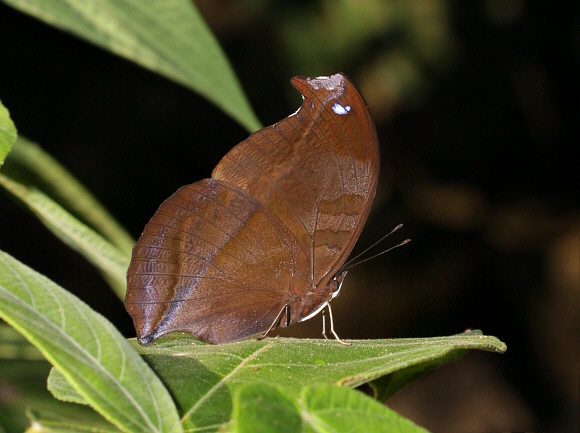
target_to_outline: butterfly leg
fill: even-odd
[[[328,339],[326,335],[326,311],[324,308],[322,311],[322,334],[324,338],[324,339]]]
[[[334,329],[333,322],[333,318],[331,308],[329,303],[326,304],[329,313],[330,321],[330,330],[333,335],[338,342],[343,345],[349,346],[353,343],[347,343],[341,340],[338,336]],[[325,339],[327,338],[325,334],[325,316],[323,312],[323,335]]]
[[[280,311],[266,332],[261,336],[257,337],[257,340],[261,340],[264,339],[273,328],[276,327],[281,318],[282,314],[282,313],[286,312],[286,319],[287,317],[286,323],[287,321],[286,326],[289,326],[290,316],[289,306],[285,305]]]

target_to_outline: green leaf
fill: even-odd
[[[57,368],[52,368],[49,374],[47,381],[48,390],[58,399],[66,402],[86,405],[90,404],[85,398],[74,389],[63,374]]]
[[[44,432],[49,433],[67,433],[80,432],[103,433],[121,432],[116,427],[107,422],[95,412],[91,412],[86,408],[74,405],[68,405],[75,408],[77,413],[70,411],[65,411],[61,408],[57,411],[45,409],[47,408],[38,409],[32,408],[28,409],[26,414],[34,428],[28,432],[40,433]]]
[[[94,0],[90,1],[66,0],[4,0],[4,2],[49,24],[68,31],[106,49],[191,88],[212,102],[250,131],[259,130],[260,124],[252,110],[231,67],[217,41],[190,0]]]
[[[0,173],[0,184],[21,200],[35,213],[45,226],[64,242],[80,253],[98,268],[104,275],[113,288],[120,299],[124,298],[126,286],[126,270],[129,264],[129,256],[122,253],[114,246],[91,229],[79,221],[43,193],[34,188],[26,186],[12,180]]]
[[[426,431],[361,392],[347,388],[328,385],[303,388],[299,398],[293,399],[279,388],[261,383],[254,383],[241,386],[234,398],[233,421],[234,431],[241,433],[268,433],[272,432],[291,433],[308,431],[318,433],[329,432],[410,432],[418,433]]]
[[[279,389],[272,386],[260,383],[252,383],[241,387],[235,395],[233,409],[233,419],[235,431],[239,433],[266,433],[270,432],[293,433],[302,431],[302,420],[294,401]]]
[[[8,111],[0,101],[0,165],[1,167],[7,155],[10,151],[16,139],[17,135],[16,129],[11,119]]]
[[[139,346],[135,340],[130,341],[169,389],[179,407],[182,420],[186,429],[193,425],[200,429],[227,425],[231,418],[233,403],[233,396],[241,385],[254,382],[275,383],[292,398],[298,398],[304,386],[321,385],[338,385],[354,387],[394,374],[404,377],[405,372],[417,370],[417,366],[426,371],[430,366],[448,362],[469,349],[485,350],[500,353],[506,350],[505,344],[494,337],[470,333],[447,337],[410,339],[366,340],[352,341],[352,346],[343,346],[335,341],[302,339],[268,338],[260,341],[250,340],[224,345],[210,345],[200,342],[187,334],[170,334],[147,347]],[[63,390],[50,389],[57,398]]]
[[[309,425],[314,432],[352,432],[356,431],[373,432],[427,432],[422,428],[417,426],[409,420],[404,418],[380,403],[358,391],[346,388],[327,386],[308,387],[303,390],[301,397],[302,409],[301,413],[305,424]]]
[[[177,432],[182,431],[174,404],[168,392],[156,376],[116,329],[104,318],[78,299],[43,276],[32,270],[5,253],[0,252],[0,317],[21,333],[42,352],[46,359],[62,373],[75,391],[106,419],[122,430],[133,432]]]
[[[396,371],[391,374],[379,377],[369,383],[375,394],[375,399],[382,402],[385,402],[403,387],[429,372],[447,363],[457,360],[467,352],[467,348],[450,351],[442,349],[438,357],[430,357],[423,362],[419,362]],[[506,350],[506,346],[498,340],[494,341],[489,341],[489,336],[484,336],[480,330],[470,330],[456,336],[445,337],[448,342],[452,342],[456,338],[459,346],[467,334],[477,341],[480,337],[483,344],[479,349],[502,352]],[[434,338],[424,339],[426,343],[436,342]],[[432,356],[434,353],[435,347],[429,349]],[[500,343],[499,345],[495,346],[496,343]],[[489,342],[490,346],[486,347]]]
[[[43,191],[66,209],[80,218],[121,250],[120,251],[129,256],[135,242],[130,236],[115,220],[101,204],[80,182],[57,161],[39,146],[23,138],[19,137],[7,160],[2,172],[12,179],[20,181],[30,186],[34,186]]]
[[[54,398],[46,388],[47,376],[51,370],[51,364],[44,358],[39,350],[13,328],[3,323],[0,327],[0,388],[3,394],[10,398],[0,398],[0,432],[23,432],[33,422],[34,432],[47,431],[55,432],[60,425],[54,421],[61,419],[63,426],[73,427],[75,419],[79,425],[88,426],[92,428],[108,426],[113,431],[120,431],[115,428],[89,407],[65,403]],[[39,411],[31,408],[41,408]]]

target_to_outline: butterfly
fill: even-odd
[[[348,79],[341,73],[327,77],[294,77],[290,82],[302,93],[303,103],[295,113],[275,124],[257,131],[229,151],[213,170],[211,177],[182,187],[162,204],[146,226],[134,248],[127,276],[126,308],[133,320],[140,344],[149,344],[166,334],[177,331],[187,332],[208,343],[219,344],[241,340],[309,319],[328,306],[330,301],[339,294],[345,274],[341,268],[356,242],[368,216],[376,191],[379,169],[379,146],[375,127],[363,98]]]

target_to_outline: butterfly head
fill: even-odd
[[[330,280],[329,284],[331,291],[331,299],[332,299],[338,296],[347,273],[347,271],[344,271],[336,275]]]

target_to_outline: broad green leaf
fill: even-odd
[[[297,399],[292,398],[276,387],[261,383],[242,385],[234,397],[233,421],[234,431],[239,433],[254,432],[266,433],[273,432],[289,433],[302,432],[328,433],[351,432],[378,432],[425,433],[426,431],[361,392],[347,388],[328,385],[311,387],[305,387]]]
[[[260,383],[253,383],[242,386],[235,394],[233,408],[233,419],[234,431],[238,433],[266,433],[270,432],[285,433],[293,433],[302,431],[302,420],[295,402],[280,389],[273,386]]]
[[[216,105],[250,131],[259,130],[260,124],[252,110],[231,67],[217,41],[190,0],[95,0],[89,1],[67,0],[3,0],[4,2],[49,24],[65,30],[180,83],[201,94]]]
[[[327,386],[309,387],[304,389],[301,395],[301,413],[305,423],[315,432],[351,432],[358,431],[371,433],[376,432],[407,432],[412,433],[427,432],[422,428],[417,426],[409,420],[402,417],[382,404],[358,391],[346,388]]]
[[[32,187],[28,187],[0,174],[0,184],[21,200],[35,213],[45,226],[64,242],[80,253],[98,268],[104,275],[120,299],[124,298],[126,286],[125,277],[127,268],[129,264],[129,256],[124,254],[102,237],[70,214],[43,193]]]
[[[1,172],[16,180],[24,177],[23,183],[34,185],[56,201],[69,211],[79,217],[121,250],[121,251],[129,256],[135,242],[129,235],[115,220],[101,204],[80,182],[57,161],[48,154],[38,145],[23,138],[19,137],[7,160]]]
[[[506,350],[505,344],[494,337],[468,333],[449,337],[408,339],[368,340],[352,341],[352,346],[344,346],[332,340],[269,338],[260,341],[250,340],[224,345],[210,345],[200,342],[187,334],[171,334],[146,347],[141,346],[134,340],[130,341],[169,389],[177,404],[186,430],[193,424],[200,429],[227,425],[231,417],[233,396],[241,385],[254,382],[275,383],[292,398],[298,398],[304,386],[319,385],[338,385],[354,387],[397,373],[403,377],[406,371],[415,371],[417,366],[426,371],[431,364],[437,365],[455,358],[470,348],[501,353]],[[59,391],[51,390],[57,398],[67,385],[60,382]]]
[[[75,391],[106,419],[122,430],[130,432],[177,432],[182,431],[174,404],[168,392],[158,378],[115,328],[112,324],[73,295],[5,253],[0,252],[0,317],[21,333],[40,350],[47,360],[62,373]]]
[[[2,166],[5,158],[10,151],[16,139],[17,135],[16,129],[10,117],[8,110],[0,103],[0,166]]]

